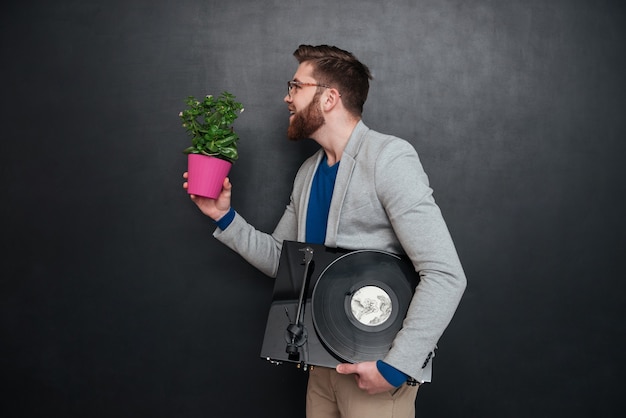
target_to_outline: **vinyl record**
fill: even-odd
[[[417,275],[408,262],[393,254],[380,251],[364,250],[351,252],[336,259],[321,273],[312,293],[312,316],[316,332],[326,348],[339,359],[346,362],[360,362],[380,359],[389,351],[392,342],[401,327],[413,295],[414,287],[417,283]]]

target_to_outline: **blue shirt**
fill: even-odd
[[[311,187],[306,220],[306,242],[317,244],[324,244],[326,235],[329,211],[339,164],[338,162],[332,166],[328,166],[326,156],[324,156],[315,173]]]

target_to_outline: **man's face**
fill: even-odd
[[[284,99],[287,104],[291,115],[287,135],[290,140],[295,140],[311,138],[325,122],[324,116],[320,107],[320,98],[322,93],[317,93],[318,88],[310,85],[304,85],[300,86],[294,86],[291,91]],[[292,81],[313,84],[317,84],[317,82],[312,76],[312,66],[308,63],[304,62],[299,67]]]

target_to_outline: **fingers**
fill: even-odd
[[[228,204],[229,206],[230,194],[232,189],[232,185],[228,177],[225,177],[223,184],[223,188],[218,199],[224,201],[224,199],[228,199]],[[199,203],[198,196],[190,195],[192,201]],[[182,186],[186,191],[188,189],[189,185],[188,181],[185,181]],[[184,172],[182,176],[184,179],[188,179],[189,175],[189,172]]]
[[[228,177],[227,177],[224,179],[223,188],[227,190],[231,190],[232,189],[232,185]]]
[[[340,364],[336,367],[336,371],[340,374],[358,374],[358,363],[356,364],[342,363],[344,364]]]
[[[188,172],[184,172],[182,176],[184,179],[188,179]],[[183,185],[183,187],[186,191],[188,188],[188,182],[184,182]]]
[[[378,372],[375,362],[360,362],[362,363],[350,364],[346,363],[340,364],[336,367],[336,371],[341,374],[353,374],[359,388],[371,395],[387,391],[392,390],[393,386]]]

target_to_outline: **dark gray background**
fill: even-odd
[[[273,283],[211,237],[212,223],[198,212],[181,187],[188,141],[178,118],[185,97],[231,91],[246,107],[238,122],[241,159],[232,170],[235,208],[255,226],[270,233],[287,203],[293,177],[301,161],[316,149],[313,144],[286,142],[287,110],[282,100],[297,65],[291,54],[301,43],[336,45],[355,53],[375,74],[363,120],[373,129],[408,139],[418,150],[467,272],[469,287],[455,318],[440,342],[433,383],[422,388],[416,402],[420,417],[612,416],[624,393],[625,240],[623,159],[625,148],[625,8],[619,1],[443,0],[205,1],[62,0],[2,3],[0,27],[2,239],[0,338],[2,417],[179,417],[302,416],[305,375],[291,366],[274,367],[258,357]]]

